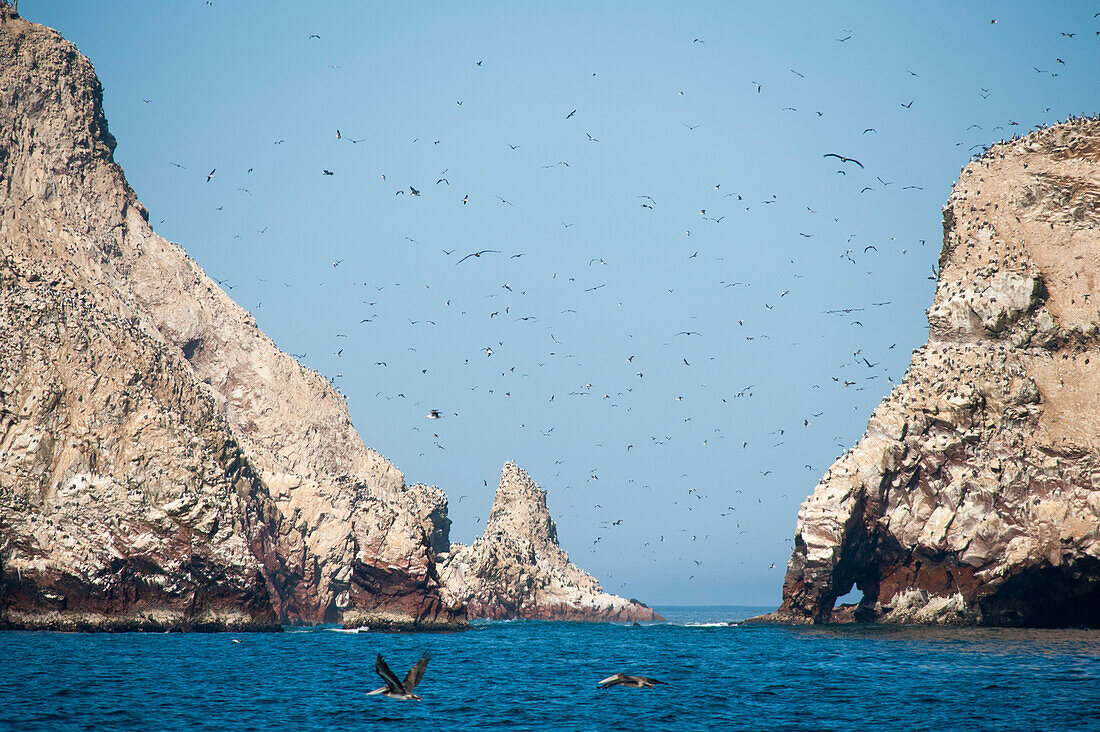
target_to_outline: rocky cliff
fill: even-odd
[[[433,545],[446,530],[444,496],[438,489],[406,484],[401,472],[359,439],[342,398],[324,378],[282,353],[180,247],[157,236],[113,156],[114,143],[103,114],[100,84],[89,61],[54,31],[26,21],[0,5],[0,628],[274,628],[280,623],[344,622],[419,627],[449,627],[464,615],[440,595]]]
[[[793,554],[788,565],[781,606],[772,619],[809,622],[829,621],[835,600],[856,585],[864,594],[855,619],[900,622],[1046,626],[1100,625],[1100,119],[1073,120],[994,147],[964,169],[943,212],[944,240],[927,344],[915,351],[907,375],[873,413],[863,438],[828,470],[799,512]]]
[[[471,547],[455,543],[442,563],[441,576],[451,602],[465,604],[471,618],[595,621],[650,621],[663,619],[645,605],[604,592],[596,579],[574,565],[558,544],[556,528],[547,508],[546,493],[511,461],[504,465],[492,509],[483,534]]]

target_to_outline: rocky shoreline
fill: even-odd
[[[60,632],[104,632],[121,633],[144,632],[193,632],[208,633],[231,632],[281,632],[284,628],[273,614],[267,618],[258,618],[242,612],[205,613],[196,615],[172,610],[151,610],[146,612],[115,614],[51,611],[29,613],[10,611],[4,615],[4,624],[0,629],[9,631],[44,630]]]

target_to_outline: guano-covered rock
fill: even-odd
[[[114,142],[103,114],[100,84],[89,61],[53,30],[26,21],[0,3],[0,627],[80,629],[277,629],[281,623],[352,622],[385,627],[453,627],[464,622],[464,613],[441,598],[433,546],[446,531],[444,495],[438,489],[406,484],[400,471],[363,443],[353,427],[342,396],[322,377],[283,353],[180,247],[157,236],[113,156]]]
[[[864,593],[854,619],[880,622],[1030,626],[1100,626],[1100,119],[1075,119],[995,146],[964,169],[943,212],[944,240],[937,288],[929,314],[929,342],[915,351],[906,376],[874,411],[862,440],[831,466],[799,512],[793,554],[787,568],[782,605],[771,619],[801,622],[828,622],[836,599],[855,585]]]
[[[558,544],[557,530],[547,507],[546,492],[537,486],[522,469],[509,461],[504,466],[492,509],[483,534],[472,546],[454,544],[442,564],[441,576],[451,602],[465,604],[471,618],[597,621],[650,621],[663,619],[644,604],[604,592],[597,580],[574,565]]]

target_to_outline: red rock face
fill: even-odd
[[[213,567],[205,567],[197,556],[187,568],[193,581],[168,593],[146,579],[151,567],[134,568],[121,559],[108,568],[110,574],[89,582],[80,577],[53,573],[24,576],[4,575],[2,595],[4,606],[0,629],[14,630],[103,631],[127,632],[142,631],[279,631],[281,624],[269,600],[263,577],[257,574],[246,587],[239,587]]]
[[[465,618],[465,609],[445,605],[437,590],[439,581],[434,572],[416,575],[358,563],[354,568],[353,583],[348,603],[364,612],[379,612],[402,613],[417,622],[430,624],[443,619],[447,620]]]
[[[997,146],[964,170],[944,211],[944,236],[939,282],[929,315],[929,342],[915,352],[906,377],[875,411],[859,444],[834,464],[800,510],[793,553],[786,573],[783,604],[771,619],[795,622],[826,622],[832,618],[834,601],[855,586],[865,594],[859,606],[842,614],[864,621],[1025,626],[1100,626],[1100,309],[1100,186],[1100,119],[1073,120]]]

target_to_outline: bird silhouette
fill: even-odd
[[[864,165],[859,161],[853,158],[843,156],[839,154],[833,153],[828,153],[823,155],[824,159],[825,158],[833,157],[839,159],[843,163],[847,163],[849,162],[854,163],[862,169],[864,168]]]
[[[479,258],[483,255],[489,253],[500,253],[499,250],[486,249],[480,251],[471,253],[465,256],[456,262],[456,265],[461,263],[467,259],[472,257]]]

